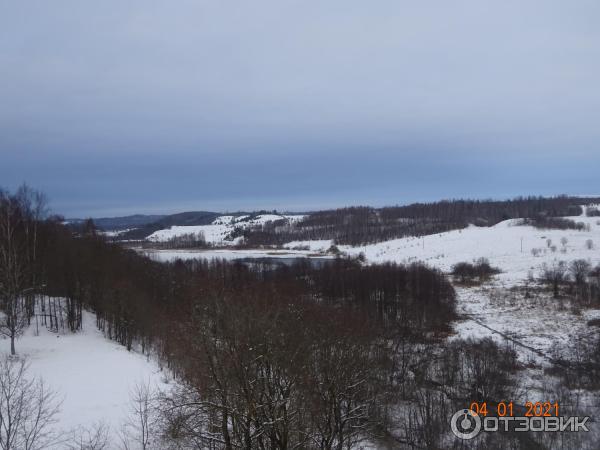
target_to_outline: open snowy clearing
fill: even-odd
[[[58,421],[54,426],[59,433],[62,439],[67,439],[79,428],[91,429],[101,422],[110,427],[109,437],[115,438],[128,417],[130,392],[138,383],[148,383],[154,387],[165,387],[166,374],[160,370],[154,362],[135,352],[128,352],[125,347],[105,338],[96,326],[94,313],[83,311],[82,332],[60,334],[49,332],[44,326],[39,326],[39,335],[36,335],[36,326],[35,321],[16,342],[17,356],[26,358],[29,364],[28,376],[40,377],[62,400]],[[10,352],[10,341],[3,338],[0,342],[0,351],[6,354]],[[65,448],[61,444],[54,448]]]

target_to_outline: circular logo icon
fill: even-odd
[[[470,409],[464,409],[456,412],[451,419],[451,429],[454,435],[463,440],[470,440],[477,436],[481,430],[481,418]]]

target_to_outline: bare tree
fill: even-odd
[[[0,361],[0,450],[30,450],[43,449],[56,442],[57,436],[51,427],[56,421],[56,416],[59,411],[60,403],[55,392],[48,388],[41,379],[27,377],[27,365],[25,360],[4,356]]]
[[[311,398],[310,403],[314,408],[310,411],[315,432],[312,439],[316,448],[331,450],[342,450],[346,448],[353,448],[370,433],[373,423],[374,410],[382,399],[376,383],[376,365],[373,359],[374,352],[369,342],[356,342],[349,336],[320,336],[321,340],[315,344],[311,350],[312,356],[310,363],[312,373],[309,378],[311,386]]]
[[[572,275],[573,279],[578,286],[584,285],[591,270],[592,266],[589,261],[582,259],[578,259],[570,262],[569,267],[569,271]]]
[[[567,279],[568,274],[567,269],[567,264],[563,261],[559,261],[555,260],[549,265],[544,263],[542,267],[542,280],[548,284],[552,285],[554,298],[558,298],[560,285]]]
[[[67,450],[103,450],[108,449],[110,444],[109,433],[110,430],[108,425],[102,421],[89,428],[80,427],[73,432],[73,436],[71,442],[66,444]]]
[[[143,382],[135,385],[130,394],[131,410],[127,421],[125,424],[121,433],[121,439],[122,443],[125,448],[130,448],[132,442],[136,444],[136,448],[143,450],[147,450],[153,447],[151,447],[156,420],[154,396],[151,386],[148,382]]]
[[[22,231],[24,222],[23,213],[16,199],[0,191],[0,308],[3,313],[0,323],[0,332],[11,339],[11,354],[15,356],[15,340],[22,332],[27,323],[27,312],[24,306],[24,296],[31,290],[29,274],[30,265],[28,260],[25,242]]]
[[[21,213],[22,223],[22,230],[24,234],[24,249],[28,267],[30,267],[29,274],[29,283],[33,288],[39,284],[38,271],[34,269],[38,256],[37,252],[38,242],[38,230],[40,222],[47,217],[49,210],[47,197],[43,192],[32,189],[26,184],[22,184],[14,195],[14,199]],[[31,317],[34,315],[35,299],[36,289],[30,289],[25,297],[28,323]]]
[[[405,435],[412,448],[438,449],[443,432],[446,426],[447,408],[447,402],[442,393],[424,389],[415,391],[415,405],[410,408],[408,418],[405,424]]]

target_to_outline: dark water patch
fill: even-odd
[[[299,257],[249,257],[237,259],[234,261],[240,262],[251,267],[266,267],[277,268],[285,266],[291,267],[299,263],[309,263],[314,268],[320,268],[332,262],[333,258],[321,258]]]

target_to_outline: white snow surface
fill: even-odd
[[[226,215],[217,217],[210,225],[184,226],[172,226],[167,229],[159,230],[148,236],[147,240],[154,242],[164,242],[176,237],[188,234],[195,234],[202,233],[207,243],[218,246],[231,246],[239,243],[239,238],[233,239],[228,239],[228,236],[237,228],[246,228],[254,226],[263,225],[269,222],[284,220],[289,224],[302,219],[305,215],[292,215],[265,214],[252,217],[247,215],[239,216]]]
[[[168,229],[158,230],[148,237],[146,239],[153,242],[164,242],[177,237],[190,234],[197,235],[201,232],[206,242],[214,245],[225,246],[229,246],[237,244],[239,240],[230,240],[226,239],[233,229],[230,225],[220,224],[213,224],[209,225],[187,226],[173,226]]]
[[[69,436],[76,428],[82,427],[90,429],[96,424],[104,423],[110,427],[110,437],[116,437],[127,417],[131,389],[138,383],[148,383],[153,387],[165,387],[166,374],[160,370],[156,363],[133,351],[129,352],[125,347],[104,337],[96,326],[94,313],[83,311],[83,330],[77,333],[64,332],[59,334],[48,331],[44,326],[39,326],[39,335],[36,335],[35,321],[16,342],[17,356],[26,358],[29,364],[28,375],[42,378],[47,385],[57,393],[62,402],[55,429],[60,432],[61,437]],[[0,351],[4,354],[10,353],[10,339],[0,339]]]
[[[537,271],[543,262],[550,263],[556,259],[568,262],[577,259],[586,259],[595,265],[600,263],[600,218],[594,217],[577,216],[569,219],[588,224],[591,231],[540,229],[527,225],[519,225],[520,220],[514,219],[508,220],[491,227],[482,227],[470,226],[465,229],[420,237],[407,237],[359,247],[338,246],[340,250],[349,255],[356,255],[363,252],[369,262],[375,263],[388,262],[409,263],[419,261],[448,272],[454,264],[465,261],[469,262],[481,257],[488,258],[491,264],[503,270],[498,279],[502,281],[518,282],[527,279],[530,270]],[[588,249],[585,242],[591,239],[595,248]],[[532,255],[532,249],[539,249],[539,256]],[[561,242],[562,237],[567,239],[567,243],[564,247]],[[547,246],[547,239],[551,239],[551,246]],[[552,245],[557,247],[555,253],[551,249]]]

